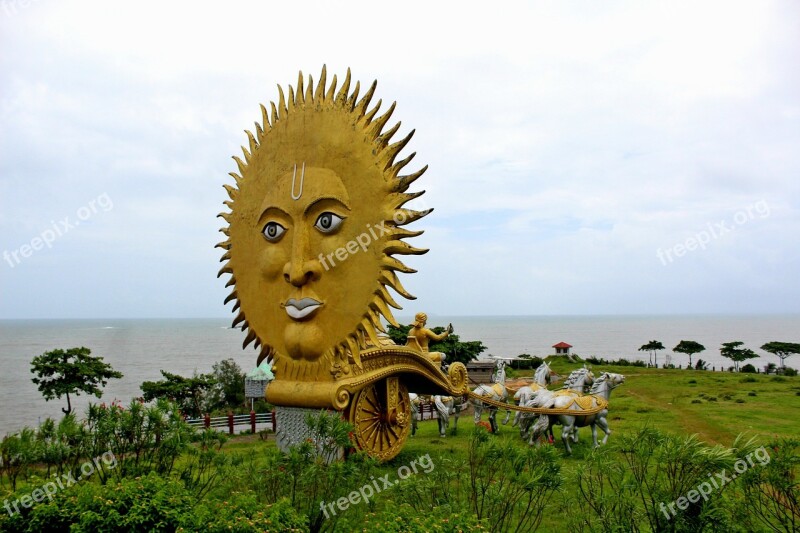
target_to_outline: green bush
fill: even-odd
[[[756,373],[756,369],[752,364],[748,363],[748,364],[743,365],[740,370],[740,372],[745,373]]]
[[[307,531],[306,518],[298,514],[285,499],[271,505],[263,505],[254,494],[231,493],[225,500],[201,501],[178,481],[152,473],[145,476],[102,485],[90,482],[83,482],[56,493],[52,501],[43,502],[12,516],[5,513],[0,514],[0,531],[19,532],[87,533],[101,531],[158,532],[187,531],[202,531],[215,532]]]
[[[373,533],[454,533],[480,531],[490,531],[486,525],[469,512],[453,512],[449,506],[436,507],[421,512],[404,503],[399,505],[390,505],[377,512],[369,513],[355,521],[343,521],[339,526],[339,531],[366,531]]]
[[[682,437],[667,435],[647,427],[637,432],[621,437],[615,446],[602,447],[592,451],[578,471],[578,493],[575,498],[576,509],[571,515],[570,531],[596,531],[596,526],[603,523],[604,531],[702,531],[706,530],[733,531],[730,519],[726,519],[726,502],[722,500],[723,490],[717,491],[706,501],[700,500],[670,516],[663,511],[662,504],[674,502],[708,479],[708,474],[731,468],[734,457],[730,450],[720,447],[710,447],[700,442],[696,436]],[[617,459],[621,452],[623,460]]]

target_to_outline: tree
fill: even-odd
[[[734,363],[734,367],[737,372],[739,369],[739,362],[749,359],[758,357],[758,355],[750,349],[741,347],[744,343],[740,341],[723,343],[720,352],[723,357],[730,358]]]
[[[674,347],[672,351],[689,355],[689,362],[687,368],[692,368],[692,355],[704,351],[705,347],[701,344],[694,341],[689,341],[681,340],[679,344]]]
[[[458,334],[451,334],[441,341],[433,342],[429,345],[429,350],[433,352],[441,352],[446,354],[446,363],[459,362],[466,364],[478,358],[478,356],[488,348],[480,341],[460,341]],[[387,331],[389,336],[395,344],[402,345],[406,345],[408,333],[412,326],[410,325],[401,325],[398,329],[390,324]],[[439,334],[446,330],[442,327],[433,327],[432,332]]]
[[[762,345],[761,349],[778,356],[781,362],[781,368],[785,369],[785,359],[792,355],[800,353],[800,343],[792,343],[773,341]]]
[[[648,343],[640,347],[638,351],[646,351],[650,352],[650,364],[657,366],[657,351],[666,349],[660,341],[653,340]]]
[[[34,358],[31,363],[31,372],[37,376],[31,379],[47,401],[65,396],[67,400],[67,408],[61,408],[65,414],[70,414],[72,410],[70,394],[78,396],[81,392],[101,397],[102,389],[110,379],[114,378],[118,379],[123,377],[122,373],[116,371],[100,357],[90,356],[91,350],[85,347],[67,349],[57,349],[43,354]]]
[[[243,405],[245,401],[245,389],[244,385],[245,375],[240,366],[236,363],[234,359],[231,358],[217,362],[213,365],[212,374],[217,383],[213,388],[211,395],[211,402],[214,408],[223,407],[237,407]]]
[[[202,416],[204,408],[208,407],[208,393],[217,382],[211,374],[196,374],[188,378],[161,370],[161,374],[166,379],[158,381],[144,381],[140,387],[145,401],[161,398],[169,399],[178,403],[185,414],[195,417]]]

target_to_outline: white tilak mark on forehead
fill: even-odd
[[[295,162],[292,181],[291,198],[296,201],[300,199],[302,195],[303,190],[304,178],[305,162],[303,162],[302,167],[301,174],[301,178],[299,188],[299,192],[295,195],[296,170],[296,164]]]

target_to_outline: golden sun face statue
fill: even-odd
[[[407,175],[399,175],[415,154],[395,160],[414,132],[392,144],[391,139],[401,124],[383,131],[396,105],[378,117],[379,102],[369,109],[376,83],[358,100],[359,84],[350,92],[350,71],[337,93],[335,75],[329,87],[324,66],[317,86],[309,76],[306,87],[301,73],[295,90],[290,85],[287,99],[279,86],[279,105],[271,104],[271,113],[262,105],[262,124],[256,123],[255,134],[248,132],[249,148],[243,148],[244,160],[235,157],[239,173],[231,173],[236,186],[225,185],[231,200],[225,202],[231,211],[220,215],[229,225],[221,230],[228,238],[217,246],[226,250],[221,260],[226,262],[219,274],[228,273],[234,289],[226,301],[236,300],[234,325],[247,331],[244,347],[252,342],[261,347],[259,363],[265,358],[272,360],[276,378],[300,381],[330,380],[350,373],[350,365],[361,365],[359,353],[369,345],[378,346],[377,330],[382,330],[381,317],[396,326],[390,307],[401,309],[388,292],[389,287],[406,298],[413,298],[401,285],[396,272],[413,272],[393,255],[426,253],[402,241],[420,234],[401,227],[430,213],[402,208],[407,202],[421,195],[405,193],[409,187],[428,167]]]

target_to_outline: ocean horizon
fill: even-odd
[[[101,399],[83,396],[73,397],[73,405],[81,415],[90,402],[119,400],[125,403],[141,395],[140,385],[144,381],[161,379],[160,370],[184,375],[209,372],[215,362],[232,357],[246,372],[254,367],[258,352],[254,348],[242,349],[243,333],[237,328],[230,328],[231,318],[167,318],[115,319],[0,319],[0,359],[5,365],[0,377],[0,397],[5,408],[0,413],[0,436],[27,426],[34,427],[47,417],[60,418],[65,399],[46,402],[31,380],[30,363],[32,358],[52,349],[85,346],[125,375],[122,379],[109,381]],[[761,357],[748,361],[761,369],[770,362],[779,363],[778,358],[760,350],[760,346],[771,341],[798,342],[797,336],[800,331],[800,314],[574,315],[494,316],[465,316],[429,314],[428,327],[452,325],[462,341],[481,340],[487,348],[482,357],[512,357],[522,354],[544,357],[553,354],[552,345],[562,341],[573,345],[572,352],[579,356],[648,361],[649,355],[637,349],[651,340],[660,340],[666,349],[658,353],[658,364],[668,362],[685,367],[689,357],[671,351],[680,340],[695,340],[707,348],[692,359],[701,358],[717,369],[733,365],[731,361],[720,356],[719,348],[722,342],[742,341]],[[787,358],[787,366],[800,367],[800,356]],[[399,323],[410,323],[411,315],[398,315]]]

